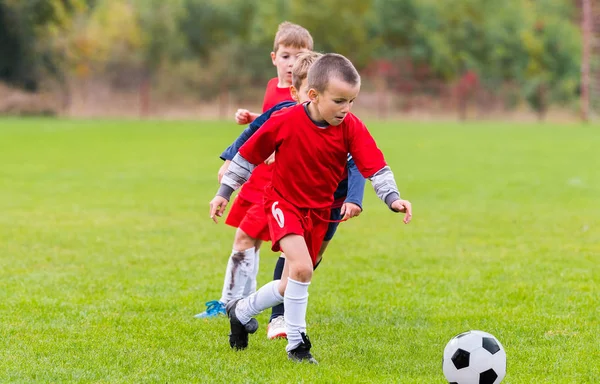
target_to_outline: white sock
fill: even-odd
[[[266,284],[253,294],[239,301],[236,307],[236,316],[243,325],[249,322],[251,318],[257,315],[264,310],[280,304],[284,299],[279,292],[279,286],[280,280],[275,280]]]
[[[242,251],[233,250],[229,258],[228,262],[220,301],[225,304],[235,299],[242,298],[245,286],[254,269],[255,255],[255,249],[253,246],[252,248]]]
[[[256,251],[255,254],[254,269],[252,274],[248,279],[245,286],[243,294],[243,297],[247,297],[256,292],[257,286],[257,277],[259,269],[259,259],[260,261],[259,251]]]
[[[294,350],[302,341],[300,333],[306,333],[306,315],[308,299],[308,289],[310,282],[305,283],[296,281],[288,277],[288,281],[284,297],[285,315],[284,313],[288,343],[286,347],[286,351]]]

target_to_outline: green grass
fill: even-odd
[[[493,333],[506,347],[509,371],[504,383],[592,383],[600,381],[600,127],[476,123],[462,124],[373,123],[370,127],[394,171],[403,195],[414,203],[414,221],[406,227],[399,216],[389,212],[367,184],[364,214],[341,226],[311,284],[307,324],[318,367],[287,362],[283,341],[266,340],[267,313],[259,316],[260,328],[246,351],[236,353],[227,346],[228,320],[198,320],[191,317],[204,309],[204,301],[218,298],[234,230],[208,219],[208,203],[217,189],[218,154],[241,130],[230,123],[26,120],[4,119],[0,121],[0,382],[66,382],[335,383],[339,382],[408,383],[444,383],[440,359],[445,344],[454,334],[474,328]],[[277,256],[263,249],[258,283],[268,282]]]

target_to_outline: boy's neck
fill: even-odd
[[[304,103],[305,110],[308,116],[313,123],[319,127],[324,128],[329,126],[329,123],[322,119],[316,109],[316,107],[313,103],[309,102],[308,101],[305,105]]]
[[[288,81],[283,80],[280,78],[278,78],[278,82],[277,87],[280,88],[288,88],[293,84],[286,82]]]

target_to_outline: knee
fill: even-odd
[[[234,249],[242,251],[250,248],[254,247],[256,243],[256,239],[253,238],[243,231],[239,229],[236,232],[234,240]]]
[[[312,278],[313,270],[312,265],[299,265],[295,270],[294,276],[292,278],[297,281],[302,282],[310,282]]]

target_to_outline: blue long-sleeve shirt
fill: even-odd
[[[334,194],[334,200],[338,200],[345,197],[345,202],[355,204],[362,208],[362,202],[364,194],[364,190],[366,181],[359,171],[350,155],[349,154],[347,167],[348,169],[348,177],[340,182]],[[221,160],[232,160],[243,144],[270,118],[273,113],[279,110],[296,105],[294,101],[285,101],[279,103],[256,118],[240,135],[228,148],[224,150],[220,156]]]

